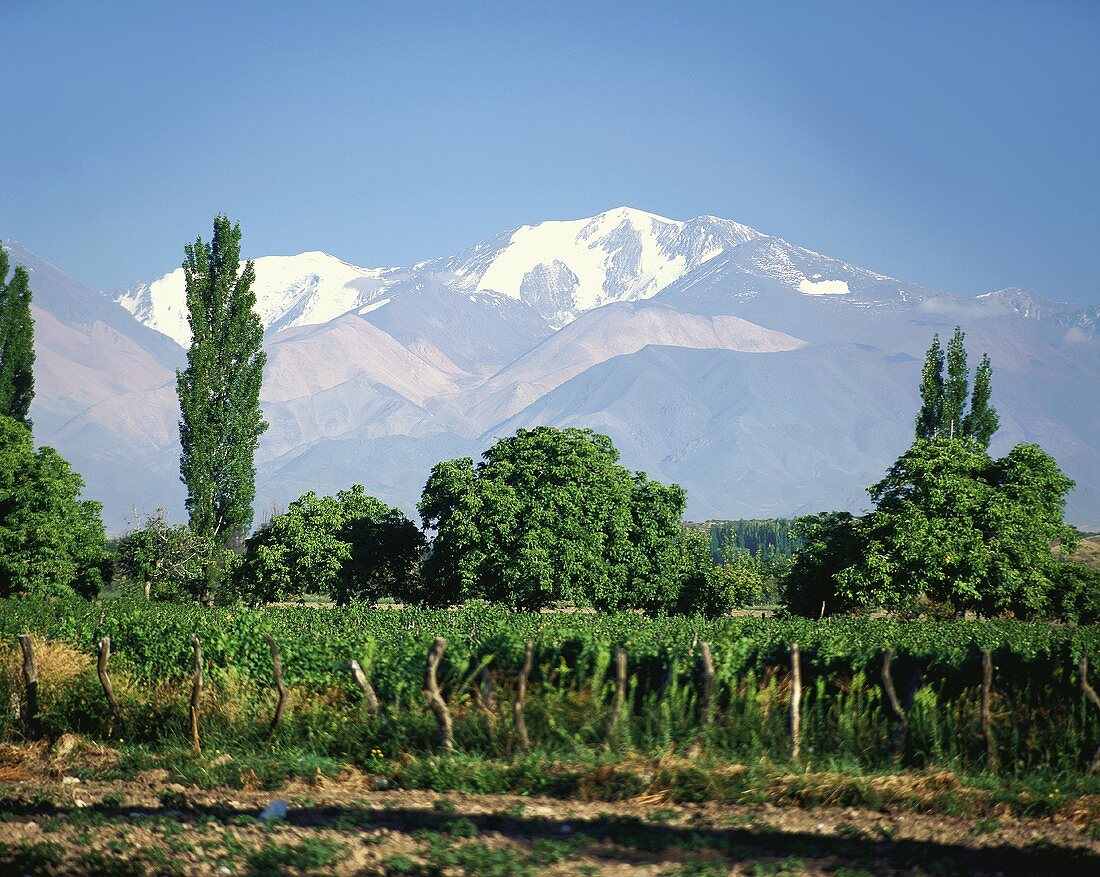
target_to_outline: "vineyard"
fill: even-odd
[[[528,749],[560,758],[599,750],[647,754],[700,752],[730,760],[787,759],[792,755],[792,711],[802,760],[824,764],[939,766],[976,770],[1084,772],[1100,740],[1100,713],[1081,684],[1081,659],[1098,654],[1100,628],[1001,622],[901,622],[878,619],[848,619],[819,622],[768,618],[682,619],[619,615],[514,613],[488,605],[455,610],[283,607],[258,610],[116,602],[95,603],[21,599],[2,603],[0,631],[5,647],[4,703],[20,703],[17,636],[28,632],[42,645],[62,643],[83,658],[62,683],[43,679],[38,696],[42,734],[75,731],[105,740],[124,731],[128,740],[153,745],[186,741],[194,664],[193,635],[201,646],[203,690],[197,718],[204,745],[216,746],[269,733],[301,742],[323,753],[367,760],[372,750],[390,754],[438,751],[442,719],[432,697],[425,697],[425,670],[438,637],[435,677],[455,750],[492,758]],[[110,638],[110,666],[119,712],[110,709],[93,661],[103,637]],[[278,700],[280,720],[271,725],[278,698],[270,645],[276,644],[286,691]],[[25,732],[15,709],[4,718],[3,733],[10,738]],[[791,645],[797,644],[797,675]]]

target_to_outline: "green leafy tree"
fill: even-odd
[[[149,517],[143,525],[120,538],[115,549],[115,579],[120,585],[129,584],[137,588],[146,600],[177,601],[201,599],[206,591],[208,569],[212,566],[224,567],[234,562],[234,554],[221,547],[212,537],[199,535],[185,525],[170,525],[162,510]]]
[[[418,565],[424,541],[421,531],[399,511],[366,494],[360,484],[325,498],[309,492],[291,503],[286,513],[274,516],[247,541],[245,556],[236,576],[238,594],[253,603],[263,603],[295,597],[304,593],[327,594],[339,603],[389,596],[405,599],[409,593],[416,594]]]
[[[76,593],[86,597],[96,597],[110,573],[110,557],[98,502],[79,499],[84,482],[58,453],[48,446],[35,451],[31,431],[11,417],[0,416],[0,596],[29,593],[60,595]]]
[[[992,369],[988,354],[984,355],[976,373],[968,411],[969,376],[964,332],[957,326],[944,355],[938,335],[934,335],[932,344],[926,354],[921,383],[921,406],[916,419],[916,438],[923,439],[938,437],[955,438],[970,437],[986,448],[999,426],[999,418],[995,409],[991,406],[992,384]]]
[[[1050,544],[1058,542],[1070,553],[1076,543],[1076,532],[1063,521],[1065,496],[1073,484],[1037,445],[1018,445],[1004,458],[993,460],[973,440],[942,437],[917,441],[870,491],[877,508],[863,519],[835,519],[809,535],[806,551],[797,554],[788,585],[792,611],[815,615],[819,596],[828,613],[859,607],[880,607],[911,614],[926,609],[950,616],[972,611],[987,617],[1009,615],[1024,619],[1059,615],[1060,560],[1051,553]]]
[[[0,246],[0,414],[11,417],[28,428],[32,426],[29,411],[34,395],[33,367],[35,359],[33,340],[34,326],[31,310],[32,295],[27,269],[21,265],[16,267],[10,282],[6,282],[10,263],[6,252]]]
[[[981,362],[976,372],[969,410],[963,419],[962,426],[962,434],[973,438],[980,443],[983,448],[988,448],[991,438],[999,427],[999,416],[990,403],[991,399],[992,369],[988,355],[984,354]]]
[[[926,355],[922,373],[921,394],[922,404],[917,416],[916,425],[916,434],[918,438],[930,438],[938,435],[943,418],[943,406],[944,384],[943,376],[944,362],[944,354],[940,344],[939,336],[936,334]]]
[[[853,599],[838,586],[837,576],[860,562],[865,548],[862,520],[846,512],[833,512],[795,518],[791,532],[801,540],[801,547],[795,551],[789,569],[781,582],[781,594],[786,608],[796,614],[813,617],[851,612],[859,607],[860,601]]]
[[[609,610],[639,608],[654,611],[675,611],[683,584],[679,522],[686,501],[681,487],[659,484],[618,464],[618,453],[608,437],[587,430],[538,427],[498,441],[476,466],[469,458],[447,461],[434,466],[418,506],[425,528],[437,531],[424,571],[422,599],[440,605],[473,599],[488,599],[528,609],[563,603]]]
[[[965,335],[960,328],[956,327],[954,334],[947,346],[946,361],[947,374],[943,386],[943,396],[939,434],[951,438],[962,436],[962,424],[969,388],[969,375],[965,345]]]
[[[186,505],[192,531],[229,545],[242,539],[251,524],[255,485],[254,455],[260,436],[266,428],[258,401],[266,357],[261,348],[264,327],[255,312],[254,267],[251,261],[240,269],[240,228],[221,215],[214,219],[213,237],[208,244],[199,239],[185,248],[184,268],[188,316],[192,337],[185,371],[177,372],[177,389],[180,403],[181,479],[187,487]]]

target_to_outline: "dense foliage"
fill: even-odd
[[[879,607],[906,612],[916,611],[921,605],[949,615],[969,611],[988,617],[1007,615],[1023,618],[1057,617],[1080,620],[1087,600],[1068,606],[1061,591],[1062,561],[1051,553],[1051,543],[1059,543],[1068,554],[1076,543],[1076,532],[1063,522],[1064,499],[1073,483],[1059,470],[1054,460],[1035,445],[1019,445],[1002,459],[991,459],[974,440],[941,438],[918,440],[869,491],[877,508],[861,519],[841,514],[804,521],[807,548],[797,556],[787,584],[793,610],[806,614],[832,613],[858,607]]]
[[[621,467],[611,439],[588,430],[538,427],[498,441],[476,466],[470,458],[446,461],[432,468],[419,508],[425,527],[437,531],[424,570],[422,600],[442,606],[479,597],[522,608],[538,608],[558,603],[608,610],[636,608],[652,612],[680,611],[695,605],[692,594],[702,571],[690,565],[702,561],[703,554],[684,544],[680,522],[686,500],[678,485],[664,485]],[[730,606],[707,598],[707,604]]]
[[[318,497],[311,491],[292,503],[285,513],[274,516],[248,540],[244,560],[236,575],[236,594],[252,603],[264,603],[296,597],[302,593],[325,594],[340,603],[391,596],[401,599],[416,593],[418,565],[424,542],[422,533],[403,513],[366,494],[361,484],[337,493],[335,497]]]
[[[223,215],[214,219],[213,237],[207,245],[201,238],[186,246],[184,268],[188,317],[192,338],[185,371],[177,372],[177,390],[180,403],[181,479],[187,487],[187,506],[192,531],[202,536],[215,537],[225,545],[243,538],[252,522],[255,481],[254,456],[259,437],[266,428],[258,402],[266,356],[261,347],[263,326],[255,311],[254,266],[250,260],[242,270],[239,265],[241,229]]]
[[[1074,484],[1038,445],[1018,445],[1003,459],[991,459],[986,450],[999,419],[990,404],[991,368],[986,356],[978,368],[969,409],[964,411],[969,390],[964,334],[957,328],[944,357],[937,335],[927,355],[921,383],[922,406],[917,416],[917,438],[879,483],[868,488],[876,509],[860,519],[846,513],[825,514],[796,520],[795,533],[805,541],[785,580],[787,606],[803,615],[822,615],[874,607],[909,613],[928,611],[951,616],[971,611],[985,617],[1056,618],[1072,621],[1097,620],[1095,577],[1069,570],[1062,559],[1076,547],[1077,532],[1063,521],[1065,497]]]
[[[97,595],[109,573],[110,558],[98,503],[79,499],[84,482],[56,451],[48,447],[35,450],[32,434],[26,426],[9,417],[0,415],[0,595],[28,593]]]
[[[31,311],[31,293],[28,273],[25,267],[17,265],[10,280],[7,280],[10,262],[6,252],[0,246],[0,414],[10,417],[29,428],[31,424],[29,412],[34,393],[33,365],[35,360],[33,341],[34,326]]]
[[[422,694],[426,656],[435,636],[447,638],[439,680],[455,715],[456,736],[462,749],[500,756],[511,751],[510,697],[528,637],[535,645],[528,720],[535,746],[562,755],[603,749],[614,697],[612,651],[626,649],[630,681],[623,731],[633,746],[655,752],[682,751],[699,736],[701,668],[697,638],[710,643],[716,672],[712,717],[705,736],[711,752],[730,758],[783,757],[789,746],[787,669],[791,642],[801,645],[804,691],[803,726],[810,759],[841,756],[862,764],[891,764],[891,716],[879,682],[884,649],[895,648],[894,678],[910,714],[907,763],[982,765],[986,753],[979,720],[981,648],[991,649],[995,669],[997,745],[1007,770],[1039,767],[1082,770],[1095,750],[1100,718],[1079,692],[1077,660],[1100,650],[1100,627],[996,622],[901,622],[884,619],[647,618],[638,614],[522,613],[484,604],[457,610],[287,607],[257,610],[116,600],[100,604],[25,599],[0,602],[0,642],[26,631],[72,643],[89,655],[104,634],[112,637],[113,667],[132,676],[138,690],[162,685],[154,703],[134,705],[127,735],[178,735],[186,726],[186,701],[192,665],[191,633],[203,643],[207,684],[240,697],[242,683],[260,687],[248,703],[257,734],[270,718],[271,658],[262,634],[269,631],[281,648],[288,685],[305,687],[292,708],[290,733],[311,740],[332,724],[326,747],[353,755],[381,745],[388,752],[432,751],[438,737]],[[347,667],[352,658],[363,664],[385,708],[375,721],[355,710],[357,691]],[[475,707],[484,668],[502,697],[496,718]],[[101,704],[105,725],[109,717],[93,671],[84,696]],[[72,721],[72,712],[61,711],[58,721]]]

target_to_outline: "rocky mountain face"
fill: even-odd
[[[1096,312],[1046,301],[1031,290],[1003,290],[973,299],[951,295],[861,269],[715,216],[679,222],[622,207],[589,219],[535,224],[495,236],[456,255],[401,268],[362,269],[321,253],[256,259],[257,294],[269,358],[261,402],[271,426],[260,442],[257,521],[310,488],[325,493],[357,483],[412,513],[431,466],[442,458],[479,454],[497,437],[533,425],[588,426],[612,436],[626,465],[687,488],[690,518],[786,515],[869,505],[865,490],[911,441],[921,361],[932,335],[964,327],[972,357],[989,351],[994,367],[994,399],[1003,421],[992,450],[999,454],[1018,441],[1037,441],[1077,480],[1067,516],[1082,526],[1100,527],[1100,344]],[[73,459],[115,530],[133,513],[164,506],[182,520],[173,371],[188,339],[181,270],[108,298],[97,296],[24,250],[8,246],[32,271],[38,333],[37,437]]]

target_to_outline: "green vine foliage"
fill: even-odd
[[[522,613],[480,602],[452,610],[379,608],[354,602],[345,607],[285,606],[258,609],[171,604],[120,599],[98,603],[25,597],[0,602],[0,639],[10,643],[22,631],[70,643],[90,654],[101,636],[112,637],[112,664],[140,685],[187,688],[192,666],[191,633],[202,641],[207,682],[215,688],[244,681],[269,695],[272,661],[263,633],[271,633],[280,647],[287,683],[309,696],[342,692],[350,710],[360,698],[347,665],[353,658],[365,667],[385,708],[362,732],[394,751],[434,748],[433,721],[421,694],[426,656],[437,635],[448,639],[439,677],[446,697],[456,710],[456,732],[463,747],[492,756],[507,754],[511,733],[481,726],[483,713],[470,709],[483,667],[495,675],[497,696],[509,698],[528,637],[536,643],[528,721],[538,746],[562,756],[602,746],[614,694],[613,649],[627,650],[630,681],[621,743],[651,751],[682,750],[701,734],[699,639],[709,642],[718,678],[706,732],[709,749],[729,758],[754,758],[786,752],[789,644],[799,642],[805,688],[804,716],[808,751],[878,765],[892,763],[891,717],[879,683],[884,650],[895,649],[893,677],[901,698],[910,705],[911,732],[905,759],[911,764],[949,763],[981,766],[985,755],[977,708],[982,648],[992,650],[998,701],[998,746],[1009,769],[1084,769],[1100,735],[1100,719],[1081,694],[1076,664],[1081,656],[1100,656],[1100,627],[989,621],[906,622],[884,619],[646,617],[638,614]],[[330,747],[354,745],[337,734]]]

